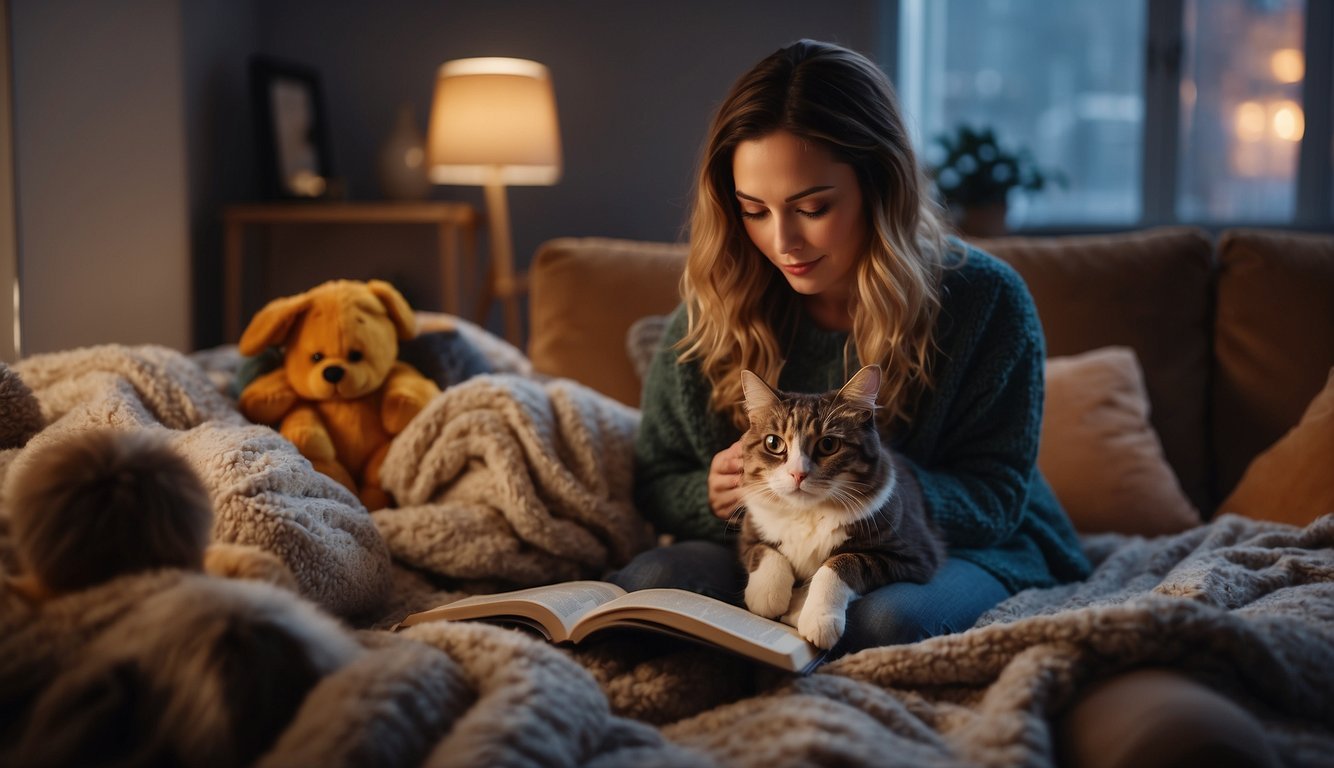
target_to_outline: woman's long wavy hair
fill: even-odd
[[[698,174],[688,258],[680,287],[688,315],[688,331],[678,345],[681,361],[696,359],[713,388],[711,407],[746,428],[740,372],[748,368],[775,385],[785,361],[783,343],[800,308],[798,296],[748,237],[740,217],[733,176],[733,156],[738,144],[783,130],[827,148],[837,160],[855,169],[870,230],[865,257],[857,264],[850,339],[862,364],[878,363],[885,370],[879,400],[881,425],[908,423],[914,397],[929,384],[928,367],[939,300],[940,274],[947,246],[938,206],[930,197],[887,77],[865,56],[835,45],[803,39],[770,55],[738,80],[715,115]]]

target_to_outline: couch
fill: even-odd
[[[1116,234],[1056,237],[1013,237],[977,241],[977,245],[1010,263],[1025,280],[1038,306],[1050,357],[1069,356],[1115,345],[1130,347],[1142,368],[1151,425],[1184,495],[1204,519],[1210,519],[1255,457],[1290,430],[1324,386],[1334,363],[1334,236],[1231,228],[1212,241],[1204,231],[1182,226]],[[678,282],[684,262],[685,245],[589,238],[551,240],[537,251],[531,273],[531,322],[528,352],[536,371],[576,380],[632,406],[638,404],[640,381],[627,350],[627,332],[640,317],[670,312],[678,301]]]
[[[1294,472],[1328,476],[1334,466],[1334,236],[1233,228],[1215,238],[1188,226],[1088,236],[992,238],[974,243],[1011,264],[1024,278],[1038,307],[1048,346],[1048,400],[1039,461],[1081,533],[1118,532],[1162,536],[1201,525],[1224,511],[1304,525],[1316,514],[1334,511],[1328,479],[1322,491],[1310,494],[1308,482],[1287,480]],[[531,272],[531,326],[528,353],[535,370],[554,377],[572,378],[629,405],[639,404],[645,321],[669,312],[678,303],[678,285],[687,246],[588,237],[551,240],[537,251]],[[1276,757],[1263,737],[1263,724],[1237,704],[1171,664],[1150,662],[1085,686],[1061,708],[1053,729],[1058,759],[1076,766],[1275,765]],[[1256,459],[1302,422],[1319,392],[1325,416],[1316,426],[1306,426],[1297,458],[1291,452],[1269,459],[1286,467],[1275,470]],[[1109,385],[1107,376],[1075,372],[1099,361],[1116,359]],[[1257,474],[1249,492],[1233,493],[1254,462]],[[1281,494],[1302,484],[1305,497],[1298,505]]]

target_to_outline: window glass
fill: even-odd
[[[1184,220],[1288,222],[1294,217],[1299,145],[1305,130],[1302,105],[1304,1],[1300,0],[1187,0],[1185,5],[1179,160],[1178,216]]]
[[[1040,169],[1057,173],[1066,183],[1033,193],[1011,192],[1007,222],[1010,227],[1069,224],[1130,224],[1140,219],[1145,20],[1144,3],[1091,0],[904,0],[901,4],[900,91],[925,163],[935,165],[945,156],[933,139],[964,124],[993,130],[1002,148],[1029,150]]]

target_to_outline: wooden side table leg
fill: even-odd
[[[224,313],[224,343],[234,343],[238,341],[241,333],[242,298],[241,294],[244,235],[244,225],[234,222],[227,222],[225,226],[223,307]]]
[[[451,223],[441,223],[438,231],[442,295],[441,299],[443,311],[455,315],[460,315],[459,298],[459,250],[456,236],[457,228]]]

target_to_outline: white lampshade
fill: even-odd
[[[439,68],[429,127],[429,168],[431,180],[439,184],[481,185],[498,183],[506,185],[552,185],[561,175],[561,152],[554,93],[547,68],[534,61],[509,58],[474,58],[449,61]]]

